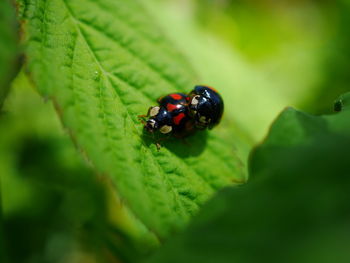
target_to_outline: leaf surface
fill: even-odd
[[[235,138],[231,134],[232,123],[226,119],[220,126],[209,133],[200,133],[188,139],[188,146],[175,139],[170,139],[158,153],[152,139],[143,134],[143,128],[137,116],[146,113],[149,106],[155,105],[158,97],[173,92],[188,92],[196,82],[196,75],[181,53],[167,40],[149,15],[138,1],[104,0],[100,1],[58,0],[47,1],[39,0],[20,1],[23,19],[26,21],[24,29],[27,46],[28,68],[41,94],[52,99],[64,125],[69,131],[78,146],[89,158],[99,173],[110,176],[119,194],[139,219],[152,231],[162,238],[182,227],[206,200],[219,189],[227,185],[245,182],[245,174],[234,147]]]
[[[348,163],[350,152],[350,111],[345,110],[337,114],[325,116],[314,116],[288,108],[275,121],[265,141],[253,151],[250,161],[250,182],[243,186],[223,191],[203,208],[198,216],[184,233],[168,243],[150,262],[197,262],[224,263],[233,262],[242,263],[265,262],[323,262],[349,262],[350,258],[348,251],[349,244],[350,214],[349,204],[350,170]],[[346,97],[341,97],[342,103],[346,103]]]
[[[15,14],[13,6],[11,6],[10,1],[4,0],[0,2],[0,60],[0,107],[1,107],[9,88],[11,79],[14,75],[17,68],[18,41],[17,34],[17,26],[15,18]]]

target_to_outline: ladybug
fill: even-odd
[[[173,93],[158,99],[159,106],[154,106],[149,108],[147,115],[142,115],[138,117],[148,117],[148,121],[144,122],[144,126],[147,131],[151,133],[158,131],[163,134],[172,134],[178,137],[184,137],[190,134],[194,131],[194,123],[192,119],[189,115],[189,110],[188,106],[189,98],[186,94],[180,93]]]
[[[162,97],[158,99],[158,106],[153,106],[149,108],[147,115],[140,115],[139,118],[141,118],[144,125],[145,130],[153,134],[158,131],[162,134],[171,134],[179,138],[183,138],[192,134],[197,130],[203,130],[207,128],[211,129],[220,122],[224,108],[224,104],[222,98],[216,90],[208,86],[197,86],[187,95],[183,93],[173,93]],[[161,145],[157,142],[156,145],[159,151]],[[148,118],[146,121],[142,118]]]
[[[207,128],[211,129],[219,123],[222,117],[224,109],[224,103],[222,98],[218,92],[214,88],[207,86],[201,85],[197,85],[189,94],[189,115],[193,118],[194,122],[196,128],[202,130]]]

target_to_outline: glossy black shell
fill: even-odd
[[[189,126],[194,127],[188,124],[191,122],[192,124],[192,120],[189,116],[188,111],[189,111],[188,106],[188,95],[181,93],[173,93],[158,99],[159,107],[160,107],[159,111],[157,115],[150,118],[147,122],[148,124],[152,120],[156,121],[153,128],[148,128],[149,131],[156,130],[160,129],[163,125],[167,125],[172,127],[172,133],[179,135],[184,136],[188,135],[189,131],[188,132]],[[176,122],[177,117],[179,121]]]
[[[190,114],[195,119],[196,127],[200,129],[204,129],[208,127],[210,129],[217,125],[220,121],[222,117],[224,109],[224,103],[222,98],[218,92],[212,88],[207,86],[200,85],[196,87],[190,92],[189,96],[191,100],[197,95],[199,95],[198,99],[198,104],[195,105],[189,104]],[[206,121],[204,124],[202,120],[203,116]]]
[[[177,105],[179,110],[181,111],[186,106],[188,102],[186,98],[189,97],[185,94],[181,93],[174,93],[166,96],[164,96],[158,99],[159,106],[163,106],[163,107],[167,108],[168,104]],[[177,110],[176,110],[172,113],[176,114]],[[175,95],[176,97],[173,96]]]
[[[157,115],[151,118],[155,120],[155,123],[154,130],[158,130],[161,126],[165,125],[172,126],[172,114],[167,111],[166,108],[162,107],[161,106]]]

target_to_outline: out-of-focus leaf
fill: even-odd
[[[3,221],[2,204],[2,193],[1,188],[2,190],[1,177],[0,179],[0,258],[1,262],[5,262],[6,258],[5,260],[6,255],[5,257],[4,239],[4,234]]]
[[[188,92],[196,82],[195,74],[185,59],[161,33],[157,26],[138,1],[103,0],[99,1],[59,0],[48,1],[38,0],[19,1],[24,21],[24,30],[27,46],[28,68],[41,94],[52,99],[65,127],[69,130],[77,144],[87,155],[98,172],[110,176],[121,198],[127,203],[138,218],[152,231],[162,238],[182,227],[206,200],[219,189],[227,185],[245,182],[245,176],[234,147],[236,139],[231,134],[235,131],[227,118],[223,124],[208,134],[200,133],[190,139],[190,147],[171,139],[159,153],[156,148],[142,133],[142,125],[136,116],[146,113],[148,107],[155,104],[157,97],[173,92]]]
[[[304,102],[304,104],[308,110],[321,114],[330,112],[332,111],[331,102],[333,98],[339,94],[347,92],[350,90],[349,84],[350,82],[350,73],[348,61],[350,60],[350,52],[349,48],[350,42],[350,1],[346,0],[338,0],[334,1],[325,1],[322,6],[326,15],[325,23],[333,22],[329,26],[331,30],[331,33],[328,39],[324,40],[323,49],[322,51],[325,57],[323,65],[323,70],[322,77],[316,87],[315,91],[309,99]]]
[[[335,101],[334,106],[334,111],[339,112],[343,110],[349,110],[350,102],[350,92],[348,92],[342,95]]]
[[[240,263],[273,262],[301,263],[317,262],[321,263],[338,262],[345,263],[350,261],[349,247],[350,243],[350,175],[349,159],[350,153],[350,111],[345,110],[333,115],[316,117],[288,108],[278,118],[272,126],[269,134],[266,139],[251,155],[250,163],[251,181],[245,186],[227,189],[221,193],[204,207],[202,211],[185,232],[167,244],[150,262],[199,262],[222,263],[235,262]]]
[[[18,67],[17,62],[18,48],[17,25],[15,18],[15,14],[14,7],[11,5],[9,0],[2,0],[0,3],[0,61],[0,109],[6,96],[8,91],[10,82],[14,75]]]
[[[40,95],[35,92],[25,74],[21,73],[13,82],[12,91],[4,105],[4,112],[0,119],[0,174],[2,178],[1,193],[3,209],[4,231],[1,236],[5,242],[8,259],[0,262],[82,262],[112,262],[116,258],[126,262],[135,262],[137,258],[145,255],[157,245],[157,240],[142,224],[137,221],[111,188],[109,181],[103,176],[96,177],[89,165],[81,159],[69,137],[62,129],[57,115],[51,103],[44,103]]]

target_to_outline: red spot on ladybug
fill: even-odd
[[[177,116],[173,117],[173,120],[176,125],[179,125],[181,121],[185,116],[185,114],[183,113],[178,114]]]
[[[172,94],[169,96],[176,100],[178,100],[182,99],[182,96],[178,94]]]
[[[170,113],[171,112],[177,109],[178,107],[179,106],[169,103],[167,105],[167,109]]]

